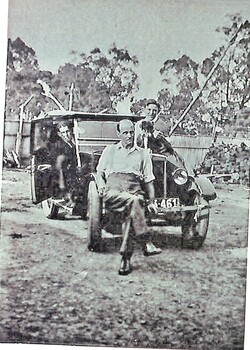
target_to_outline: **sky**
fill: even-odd
[[[57,71],[58,67],[71,59],[70,52],[74,50],[88,54],[93,48],[98,47],[105,53],[114,41],[119,48],[127,48],[130,54],[137,56],[140,64],[137,70],[139,75],[141,88],[138,97],[156,98],[159,90],[161,79],[159,71],[166,59],[179,59],[184,53],[198,63],[208,56],[223,43],[222,35],[214,30],[227,22],[225,15],[240,12],[244,20],[250,17],[250,2],[245,0],[212,0],[208,1],[198,0],[98,0],[9,0],[8,35],[11,39],[21,38],[26,44],[34,49],[37,55],[41,69]]]

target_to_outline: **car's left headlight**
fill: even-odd
[[[178,169],[175,170],[172,174],[174,182],[179,185],[184,185],[188,180],[188,176],[187,172],[183,169],[178,168]]]

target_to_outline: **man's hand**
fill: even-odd
[[[150,213],[156,214],[158,213],[158,209],[157,206],[154,201],[155,194],[154,189],[153,181],[151,181],[146,183],[145,184],[145,185],[148,195],[149,200],[148,198],[146,205],[147,203],[147,208]]]
[[[82,171],[82,167],[76,167],[76,174],[79,178],[81,176],[83,172]]]
[[[99,188],[98,191],[100,197],[103,197],[105,193],[105,187],[101,187],[103,188]]]
[[[106,184],[105,177],[105,173],[101,171],[97,171],[96,180],[99,196],[102,197],[104,196],[106,191],[105,190]]]
[[[151,213],[156,214],[158,213],[158,209],[156,204],[152,202],[149,202],[147,206],[148,211]]]

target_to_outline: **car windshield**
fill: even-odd
[[[38,149],[56,141],[57,137],[57,130],[56,128],[57,124],[63,120],[73,122],[75,135],[80,152],[89,153],[95,152],[101,150],[110,143],[114,143],[118,141],[117,132],[117,124],[120,119],[130,118],[130,116],[108,115],[75,114],[59,115],[53,115],[53,114],[48,117],[37,119],[33,121],[31,145],[31,151],[32,153]],[[74,119],[78,121],[74,124]]]
[[[104,139],[108,138],[117,139],[116,124],[118,123],[111,121],[88,121],[78,120],[78,128],[79,138],[85,138],[83,139],[90,138],[95,138],[99,139],[100,138]]]

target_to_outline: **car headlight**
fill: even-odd
[[[172,174],[174,182],[179,185],[184,185],[188,180],[188,176],[187,172],[183,169],[178,168],[178,169],[175,170]]]

